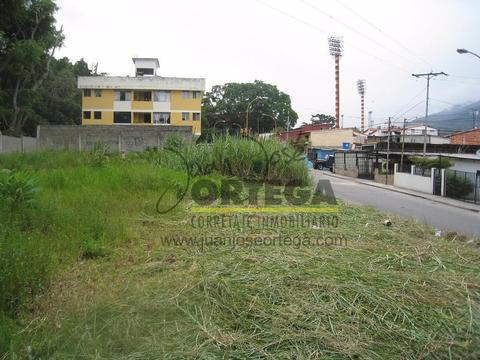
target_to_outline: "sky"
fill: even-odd
[[[157,57],[161,63],[158,75],[165,76],[206,78],[208,92],[212,86],[232,82],[249,82],[260,80],[273,84],[291,97],[293,109],[300,115],[298,123],[309,122],[311,113],[335,114],[334,61],[328,52],[328,35],[343,36],[344,54],[340,61],[340,84],[341,112],[344,116],[344,127],[360,126],[360,99],[355,82],[360,79],[366,79],[365,112],[371,111],[374,125],[383,125],[390,115],[396,122],[423,116],[425,112],[426,79],[412,77],[411,73],[446,72],[448,77],[440,76],[431,81],[429,113],[434,113],[458,105],[480,100],[480,59],[468,54],[460,55],[455,50],[460,47],[480,54],[480,0],[280,0],[135,0],[58,0],[57,24],[62,27],[66,38],[64,45],[57,53],[57,57],[67,56],[72,62],[83,58],[90,64],[98,63],[98,71],[114,75],[133,75],[132,57]]]

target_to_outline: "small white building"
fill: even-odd
[[[477,173],[480,169],[480,155],[472,154],[442,154],[441,156],[450,160],[454,164],[448,169],[467,172],[473,173]]]
[[[424,135],[425,131],[425,126],[423,125],[416,125],[414,126],[410,126],[406,127],[405,131],[405,135]],[[428,126],[426,128],[426,134],[429,135],[434,136],[438,136],[438,129]]]

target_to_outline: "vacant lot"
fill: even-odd
[[[167,167],[160,152],[123,158],[97,154],[45,153],[0,158],[0,168],[29,171],[15,182],[23,184],[24,200],[4,202],[2,207],[0,259],[1,308],[0,345],[5,357],[130,359],[159,358],[399,358],[480,358],[480,253],[476,242],[453,233],[435,237],[433,230],[418,223],[388,216],[367,208],[338,204],[338,226],[295,224],[260,226],[231,223],[202,225],[189,193],[180,205],[163,216],[155,211],[159,196],[166,189],[179,190],[185,183],[184,175],[175,164]],[[218,183],[222,177],[232,175],[217,169],[209,174],[206,170],[197,174]],[[222,240],[250,236],[264,241],[233,245]],[[299,245],[298,239],[335,239],[343,242],[312,242]],[[293,240],[274,244],[266,240],[280,236]],[[233,143],[231,154],[237,157],[249,149],[235,151]],[[383,225],[387,217],[393,221],[391,226]],[[206,156],[215,156],[210,147]],[[254,213],[258,217],[276,215]]]

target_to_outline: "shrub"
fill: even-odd
[[[93,148],[89,153],[87,160],[88,164],[92,166],[99,167],[103,167],[108,163],[109,159],[107,154],[110,146],[101,142],[96,142]]]
[[[168,148],[180,149],[185,147],[185,143],[183,139],[176,135],[171,135],[166,138],[165,146],[163,147]]]
[[[37,178],[26,172],[20,171],[4,171],[0,176],[0,197],[2,204],[8,208],[9,210],[14,212],[33,205],[35,201],[37,192],[39,191],[38,182]]]
[[[434,168],[441,169],[448,168],[452,166],[452,164],[450,160],[446,158],[436,157],[437,158],[421,157],[411,157],[410,160],[413,164],[417,166],[421,166],[425,168]]]
[[[447,196],[460,199],[465,198],[470,194],[471,194],[474,189],[474,185],[470,181],[470,180],[464,177],[460,176],[456,176],[452,173],[446,173],[446,192]]]

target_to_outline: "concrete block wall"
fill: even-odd
[[[378,183],[390,185],[394,185],[394,174],[389,174],[388,176],[385,174],[380,174],[378,170],[379,169],[375,169],[374,176],[374,181]]]
[[[335,167],[334,169],[334,173],[345,176],[354,177],[352,178],[357,178],[359,173],[357,168],[345,169],[341,167]]]
[[[192,139],[192,130],[190,126],[166,126],[144,125],[133,126],[129,125],[111,125],[79,126],[57,125],[46,125],[37,127],[38,149],[45,149],[83,151],[90,150],[98,143],[108,144],[110,152],[126,152],[124,153],[143,151],[148,147],[158,147],[163,145],[168,137],[173,136],[179,137],[187,143],[191,143]]]
[[[32,151],[37,148],[37,143],[36,138],[21,136],[23,137],[15,137],[3,135],[0,132],[0,153],[4,153],[6,154],[11,153]]]

